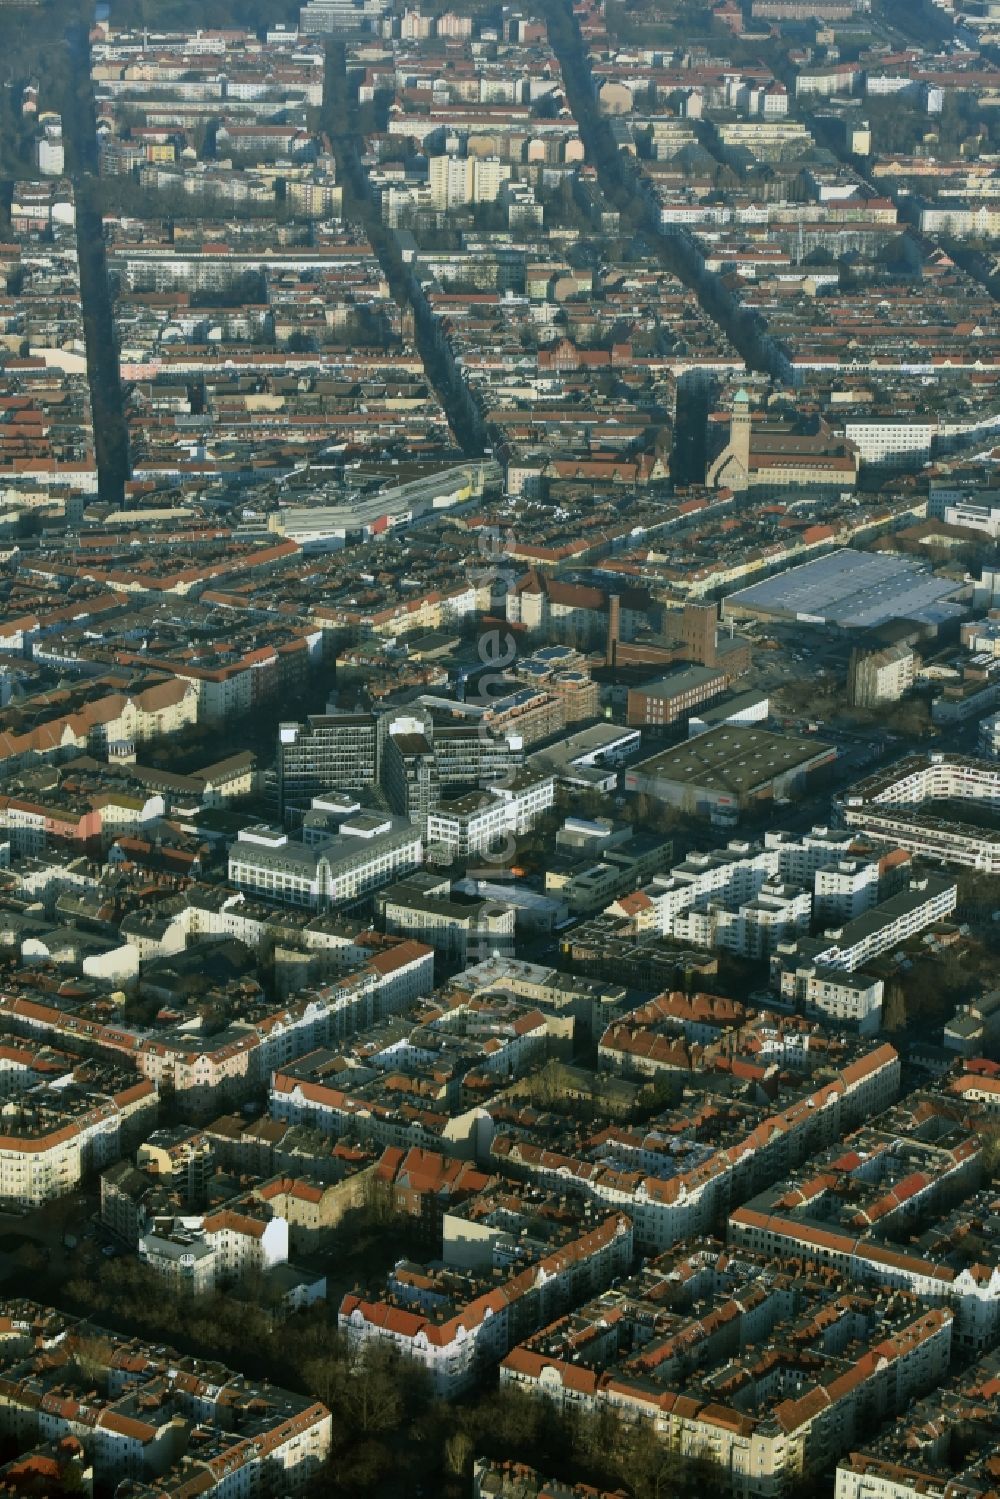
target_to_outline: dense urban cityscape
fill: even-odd
[[[160,0],[0,0],[0,1495],[110,1499],[362,1499],[999,1499],[1000,1446],[1000,0]]]

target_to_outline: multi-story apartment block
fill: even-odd
[[[803,930],[812,911],[828,919],[841,920],[863,913],[878,899],[880,876],[879,861],[851,855],[853,834],[817,827],[800,839],[782,832],[767,833],[762,845],[734,839],[723,850],[690,853],[687,859],[635,891],[611,903],[608,914],[629,917],[637,931],[653,931],[700,945],[732,945],[734,950],[767,949],[769,929],[778,937],[783,920],[791,930]],[[760,900],[765,887],[783,892],[771,906]],[[806,896],[791,895],[787,887],[795,887]]]
[[[687,1255],[686,1250],[664,1254],[622,1286],[522,1341],[501,1363],[501,1379],[566,1411],[611,1415],[647,1424],[666,1447],[684,1457],[706,1457],[737,1496],[777,1497],[793,1482],[817,1473],[851,1444],[871,1409],[890,1415],[904,1409],[912,1396],[932,1388],[948,1369],[953,1317],[949,1310],[923,1308],[917,1297],[851,1294],[846,1285],[803,1270],[801,1262],[781,1261],[710,1245]],[[645,1332],[640,1346],[631,1348],[627,1330],[640,1324]]]
[[[160,1129],[147,1136],[136,1153],[136,1166],[152,1174],[161,1183],[168,1182],[182,1191],[187,1201],[197,1203],[203,1200],[207,1182],[215,1163],[214,1149],[202,1130],[186,1126],[173,1126]]]
[[[107,1165],[134,1146],[155,1120],[159,1101],[156,1090],[148,1080],[129,1081],[111,1070],[82,1066],[75,1075],[70,1071],[56,1087],[42,1083],[22,1091],[4,1107],[3,1132],[0,1136],[0,1201],[21,1208],[35,1208],[77,1189],[90,1172]]]
[[[801,122],[780,118],[761,119],[748,122],[716,123],[713,128],[721,150],[732,160],[741,161],[745,152],[757,162],[777,162],[787,157],[802,153],[812,144],[812,138],[808,130]]]
[[[957,883],[946,877],[925,875],[910,881],[908,887],[860,915],[838,926],[828,928],[822,937],[805,941],[803,948],[810,960],[820,967],[853,974],[866,964],[897,947],[954,911],[958,896]],[[788,957],[794,956],[794,949],[786,944],[781,951]]]
[[[301,993],[284,1008],[264,1007],[254,1019],[242,1018],[214,1036],[201,1038],[179,1029],[132,1039],[138,1070],[174,1099],[177,1107],[189,1116],[203,1116],[233,1103],[268,1082],[274,1070],[319,1047],[349,1035],[406,1008],[433,988],[433,950],[418,941],[385,939],[386,949],[374,953],[359,967],[318,988]]]
[[[473,203],[496,202],[503,184],[511,178],[512,166],[496,157],[463,157],[451,155],[430,156],[428,168],[431,204],[434,209],[445,211]]]
[[[848,681],[849,700],[857,707],[874,707],[882,703],[898,701],[914,683],[916,658],[912,647],[905,645],[893,645],[877,651],[867,651],[857,647],[851,654]]]
[[[690,1166],[669,1176],[644,1174],[654,1162],[627,1154],[623,1160],[596,1169],[592,1161],[544,1147],[515,1134],[497,1133],[492,1140],[489,1158],[495,1169],[551,1186],[571,1185],[603,1203],[630,1213],[639,1246],[658,1252],[678,1239],[712,1231],[729,1201],[747,1193],[753,1180],[778,1180],[813,1151],[838,1139],[841,1131],[888,1106],[897,1095],[901,1064],[893,1047],[882,1044],[841,1067],[834,1079],[752,1126],[728,1146],[716,1149],[696,1143]]]
[[[138,1257],[177,1290],[201,1294],[257,1276],[287,1262],[289,1249],[289,1226],[284,1216],[261,1209],[261,1205],[238,1201],[203,1215],[185,1215],[169,1223],[158,1222],[138,1238]]]
[[[630,1265],[633,1249],[632,1227],[627,1217],[614,1212],[591,1211],[565,1229],[548,1252],[529,1254],[523,1269],[515,1258],[507,1273],[490,1282],[451,1275],[452,1294],[433,1295],[423,1307],[418,1289],[411,1291],[402,1274],[392,1281],[393,1300],[369,1300],[353,1293],[343,1298],[338,1323],[351,1348],[359,1351],[376,1343],[386,1344],[425,1368],[436,1394],[447,1398],[458,1395],[484,1373],[495,1367],[524,1333],[540,1326],[592,1289],[604,1287]]]
[[[23,1441],[69,1437],[80,1441],[92,1462],[96,1481],[111,1490],[124,1483],[180,1491],[193,1485],[209,1499],[234,1499],[277,1483],[282,1493],[299,1494],[313,1482],[331,1450],[331,1415],[325,1406],[266,1382],[259,1384],[221,1366],[149,1346],[24,1299],[4,1302],[0,1354],[5,1386],[0,1430]],[[121,1377],[127,1359],[128,1378]]]
[[[769,955],[778,944],[808,930],[812,908],[812,897],[809,891],[798,886],[777,881],[765,881],[753,899],[733,906],[711,901],[702,908],[691,908],[677,915],[672,934],[676,940],[704,948],[721,948],[747,958],[761,958]]]
[[[982,1260],[981,1243],[967,1242],[969,1224],[976,1219],[977,1198],[966,1205],[964,1195],[978,1188],[982,1167],[982,1145],[975,1132],[973,1113],[960,1111],[953,1093],[910,1095],[850,1138],[847,1150],[835,1143],[804,1168],[728,1213],[728,1242],[754,1251],[820,1257],[825,1264],[861,1283],[901,1287],[930,1303],[954,1308],[956,1342],[961,1349],[979,1353],[992,1345],[1000,1328],[1000,1270],[990,1258]]]
[[[904,1419],[888,1424],[838,1461],[834,1499],[945,1499],[949,1494],[987,1492],[993,1488],[997,1463],[996,1452],[1000,1438],[1000,1405],[997,1388],[998,1358],[994,1351],[945,1381],[941,1387],[909,1407]]]
[[[415,938],[432,946],[445,961],[464,966],[496,955],[503,956],[514,953],[515,909],[492,900],[453,893],[450,880],[427,874],[416,874],[381,891],[377,898],[377,906],[386,931]]]
[[[877,1034],[881,1019],[884,995],[884,981],[861,970],[851,973],[823,965],[812,954],[808,943],[800,941],[790,945],[787,953],[779,943],[772,966],[772,982],[783,1000],[794,1004],[806,1015],[857,1028],[861,1035]],[[822,948],[822,939],[814,939],[813,946]]]
[[[972,801],[994,807],[1000,803],[1000,767],[995,762],[950,754],[934,753],[928,756],[910,756],[850,787],[837,798],[837,808],[844,824],[916,854],[990,873],[1000,871],[1000,840],[989,829],[936,816],[932,807],[923,812],[925,803]]]
[[[337,1051],[321,1049],[275,1071],[271,1080],[271,1112],[282,1120],[339,1135],[347,1133],[382,1146],[442,1150],[465,1159],[485,1159],[492,1124],[485,1106],[500,1086],[539,1065],[553,1044],[572,1034],[572,1024],[501,994],[472,994],[448,995],[448,1003],[423,1009],[412,1026],[405,1021],[390,1027],[375,1025],[350,1046],[363,1064],[356,1077],[341,1068]],[[414,1097],[424,1100],[420,1109],[411,1107]]]
[[[819,920],[833,924],[855,918],[871,908],[877,902],[882,876],[881,864],[876,860],[857,857],[844,857],[817,869],[814,876],[813,901],[813,914]]]

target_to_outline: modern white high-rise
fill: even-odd
[[[62,176],[65,169],[65,155],[62,122],[58,116],[50,115],[45,117],[42,134],[36,142],[36,159],[39,172],[48,176]]]
[[[446,211],[473,203],[495,202],[500,192],[502,184],[510,178],[511,166],[496,157],[462,157],[451,155],[443,155],[430,158],[428,171],[432,207],[439,211]]]
[[[435,210],[444,211],[468,204],[471,200],[473,159],[449,155],[443,155],[430,158],[428,170],[432,206]]]

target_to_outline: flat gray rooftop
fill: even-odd
[[[633,768],[635,773],[648,778],[743,794],[777,777],[819,760],[830,751],[831,746],[815,739],[772,733],[755,727],[720,726],[641,762]]]
[[[804,563],[734,593],[727,602],[731,605],[812,623],[830,623],[847,628],[870,628],[901,618],[935,624],[963,615],[963,607],[950,601],[958,588],[955,582],[935,576],[910,558],[845,548],[826,556]]]

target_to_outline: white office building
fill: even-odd
[[[379,813],[362,812],[341,822],[338,835],[312,845],[292,840],[282,829],[262,825],[242,830],[237,841],[229,847],[228,877],[232,886],[270,900],[321,911],[352,901],[420,866],[424,852],[420,830],[407,820]]]
[[[442,803],[427,814],[427,847],[457,857],[480,856],[510,850],[513,839],[528,832],[540,816],[554,804],[554,775],[523,770],[506,785],[495,786]]]

